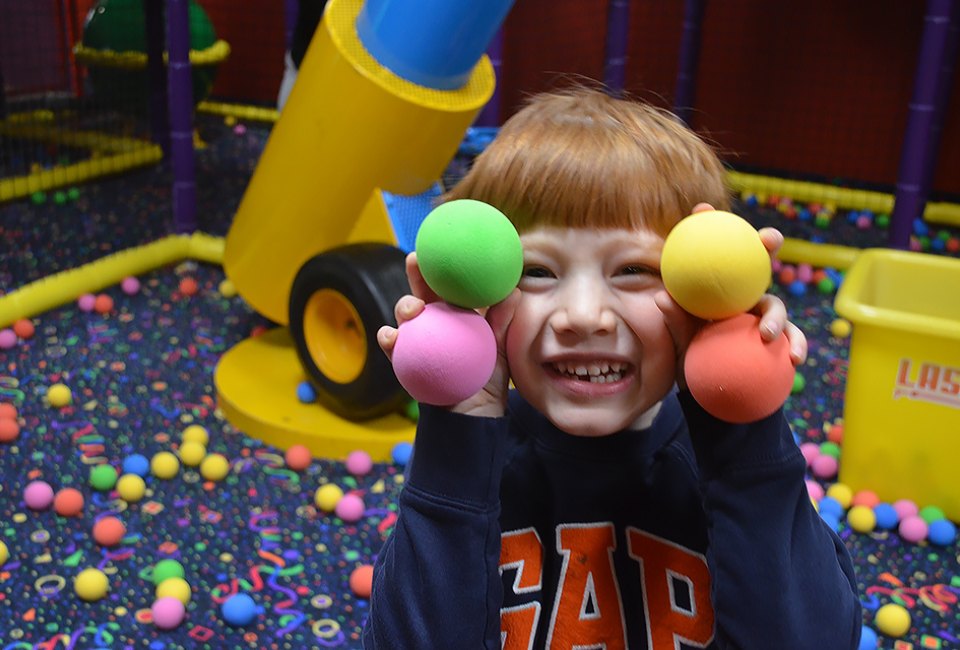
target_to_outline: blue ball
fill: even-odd
[[[400,442],[395,445],[392,450],[392,458],[394,463],[403,466],[407,464],[412,454],[413,446],[410,442]]]
[[[840,523],[840,518],[833,514],[829,512],[825,513],[821,511],[820,515],[823,520],[830,528],[836,532],[839,531]]]
[[[245,626],[251,623],[257,616],[257,608],[253,599],[247,594],[240,593],[232,596],[225,601],[221,607],[222,616],[230,624],[236,626]]]
[[[928,541],[939,546],[946,546],[953,543],[957,535],[957,529],[955,525],[948,520],[944,519],[935,521],[929,524],[928,535]]]
[[[925,221],[921,218],[916,218],[913,222],[913,230],[916,235],[920,237],[929,235],[929,227]]]
[[[788,287],[788,292],[795,297],[799,297],[805,295],[807,289],[807,285],[803,281],[799,280],[794,280]]]
[[[309,382],[305,381],[297,385],[297,394],[298,400],[302,403],[312,403],[316,401],[317,397],[316,391],[312,385]]]
[[[144,456],[140,454],[132,454],[123,460],[122,466],[124,474],[134,474],[141,477],[145,477],[150,471],[150,461]]]
[[[887,503],[880,503],[874,507],[874,511],[876,518],[876,527],[885,530],[891,530],[896,527],[899,522],[899,516],[893,506]]]
[[[844,516],[844,509],[838,500],[830,496],[824,496],[819,503],[819,511],[821,515],[828,514],[832,515],[838,519]]]
[[[864,625],[862,628],[860,642],[858,646],[858,650],[876,650],[878,641],[877,634],[870,628]]]

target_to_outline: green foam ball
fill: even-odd
[[[516,229],[503,213],[486,203],[469,199],[461,199],[442,204],[430,212],[421,225],[416,238],[415,245],[420,271],[429,287],[449,304],[471,309],[493,305],[505,299],[518,284],[523,265],[522,246]]]

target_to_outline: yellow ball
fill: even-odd
[[[143,478],[135,474],[125,474],[118,479],[116,489],[121,499],[129,503],[133,503],[138,502],[143,499],[146,487]]]
[[[8,548],[4,542],[0,541],[0,566],[6,563],[9,558],[9,552]]]
[[[875,618],[875,623],[878,629],[885,635],[896,638],[902,637],[910,629],[911,623],[911,618],[909,612],[903,607],[897,604],[889,603],[879,608],[876,613]]]
[[[185,466],[192,467],[198,466],[207,455],[206,447],[202,443],[191,441],[183,443],[179,449],[179,455],[182,462]]]
[[[176,476],[179,470],[180,464],[176,456],[170,452],[159,452],[152,457],[151,464],[151,470],[154,475],[161,479],[170,479]]]
[[[847,514],[847,520],[851,527],[858,532],[865,533],[873,531],[876,526],[876,516],[872,508],[862,505],[856,505],[851,508]]]
[[[162,581],[156,588],[156,595],[157,599],[165,597],[173,597],[182,602],[185,606],[189,604],[192,594],[190,585],[181,577],[171,577]]]
[[[661,274],[666,289],[676,302],[689,313],[710,320],[724,319],[749,310],[757,303],[770,284],[771,276],[770,257],[755,228],[742,218],[728,212],[714,210],[696,213],[683,219],[674,227],[665,240],[661,257]]]
[[[72,393],[69,387],[61,383],[57,383],[50,386],[47,390],[47,398],[50,405],[57,408],[65,406],[71,403],[72,399]]]
[[[831,497],[838,501],[844,509],[848,509],[852,503],[853,493],[852,489],[844,483],[835,483],[827,488],[826,495]]]
[[[85,601],[90,602],[96,601],[102,599],[107,593],[109,586],[108,577],[101,571],[94,568],[87,568],[80,572],[76,577],[74,583],[74,588],[77,595]]]
[[[182,434],[182,438],[183,442],[196,442],[204,446],[209,445],[209,435],[207,430],[202,425],[194,424],[185,428]]]
[[[831,322],[829,328],[832,336],[836,338],[846,338],[852,333],[852,326],[850,322],[844,319],[836,319]]]
[[[344,495],[343,490],[338,486],[332,483],[328,483],[321,486],[315,493],[315,505],[321,510],[327,512],[332,512]]]
[[[201,475],[207,480],[212,481],[221,481],[226,477],[229,471],[229,461],[223,456],[219,454],[209,454],[202,462],[200,466]]]
[[[226,298],[234,297],[237,293],[235,286],[231,280],[225,278],[218,286],[218,290],[221,295]]]

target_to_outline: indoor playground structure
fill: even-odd
[[[323,11],[287,102],[276,110],[284,59],[308,0],[262,3],[238,0],[0,0],[0,648],[356,647],[369,604],[370,566],[393,525],[415,429],[416,409],[374,338],[407,288],[403,264],[424,218],[529,93],[587,79],[666,107],[717,146],[727,166],[736,212],[755,226],[777,226],[788,238],[774,267],[773,287],[811,343],[808,361],[797,370],[785,409],[808,465],[810,496],[854,556],[864,610],[863,648],[960,648],[960,483],[955,479],[960,411],[960,127],[957,114],[960,1],[938,0],[878,7],[866,2],[791,7],[758,1],[667,3],[609,0],[575,1],[332,0],[316,3]]]

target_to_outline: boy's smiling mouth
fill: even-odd
[[[595,384],[604,384],[620,382],[630,369],[630,364],[618,361],[598,359],[590,362],[580,361],[557,361],[544,364],[553,374],[563,379],[568,379],[580,382]]]

